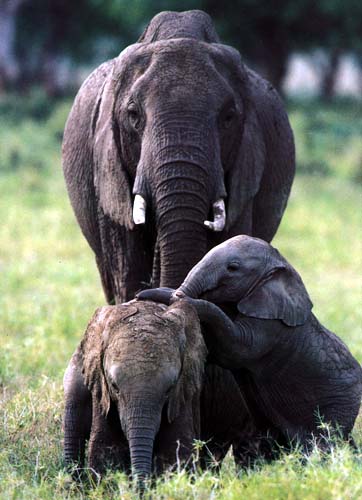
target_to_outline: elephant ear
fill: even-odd
[[[198,396],[201,392],[203,381],[204,367],[207,355],[207,349],[201,332],[201,328],[198,316],[194,308],[183,299],[170,306],[164,315],[174,321],[179,329],[180,347],[181,357],[183,356],[182,368],[180,376],[175,386],[170,395],[168,403],[168,419],[170,423],[180,414],[181,410],[186,403],[192,404],[193,397]]]
[[[227,204],[226,211],[227,215],[226,230],[229,234],[252,233],[251,221],[252,217],[252,202],[259,190],[265,166],[265,160],[266,148],[262,129],[258,116],[250,78],[250,73],[243,63],[239,52],[230,46],[214,43],[212,47],[213,58],[217,66],[224,75],[234,90],[235,105],[241,116],[241,121],[238,134],[232,139],[233,134],[229,134],[223,139],[228,145],[229,155],[222,159],[225,171],[225,184],[227,195]]]
[[[93,397],[98,401],[103,415],[107,415],[110,407],[110,398],[107,384],[103,368],[103,334],[108,320],[113,309],[111,305],[106,307],[98,308],[89,323],[80,345],[80,349],[82,364],[82,371],[86,385],[91,392]]]
[[[269,262],[269,267],[270,271],[254,286],[251,292],[238,303],[237,308],[244,315],[262,319],[277,319],[281,320],[288,326],[294,327],[305,323],[309,316],[313,305],[307,292],[300,276],[293,267],[286,262],[276,249],[272,249],[273,255]]]
[[[240,222],[240,213],[244,218],[250,204],[258,192],[263,174],[265,162],[265,145],[257,115],[252,105],[249,103],[244,109],[245,115],[242,136],[237,147],[237,151],[232,164],[226,176],[226,190],[228,194],[227,207],[227,229],[231,229]],[[251,234],[251,228],[243,226],[243,230]]]
[[[228,80],[234,91],[236,107],[241,114],[240,131],[228,148],[231,153],[223,160],[225,172],[225,183],[227,194],[227,218],[226,229],[229,235],[245,233],[270,241],[275,233],[286,205],[294,172],[294,148],[292,132],[281,101],[270,84],[245,66],[238,51],[228,46],[213,43],[214,53]]]
[[[101,89],[93,119],[94,141],[93,156],[95,167],[94,183],[99,203],[104,213],[110,217],[113,221],[129,229],[133,229],[132,212],[132,203],[130,182],[128,174],[122,162],[120,151],[118,126],[115,117],[115,110],[119,93],[121,89],[121,66],[122,54],[114,60],[112,69]]]

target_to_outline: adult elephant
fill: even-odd
[[[121,302],[132,298],[135,292],[151,282],[153,286],[179,287],[187,273],[210,248],[234,235],[245,233],[270,241],[276,232],[286,205],[295,170],[293,135],[282,103],[271,85],[245,66],[236,50],[220,43],[209,16],[201,11],[189,11],[184,13],[162,12],[153,19],[137,43],[125,49],[118,57],[101,65],[86,80],[76,98],[65,128],[63,148],[63,167],[69,195],[80,226],[95,255],[107,301]]]

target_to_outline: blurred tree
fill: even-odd
[[[19,33],[17,41],[17,52],[22,68],[22,83],[28,85],[35,82],[41,82],[48,94],[55,95],[61,91],[59,87],[59,77],[60,63],[63,58],[69,56],[73,61],[91,60],[92,54],[88,47],[90,41],[96,39],[108,30],[107,18],[100,9],[101,2],[94,0],[78,0],[76,4],[71,0],[29,0],[22,8],[18,19]]]
[[[16,47],[21,84],[26,86],[39,81],[50,95],[56,95],[62,91],[59,85],[59,73],[62,61],[66,57],[77,63],[97,64],[101,61],[116,55],[127,45],[135,42],[150,19],[160,11],[169,9],[178,10],[185,10],[198,7],[201,2],[189,0],[171,2],[166,0],[78,0],[75,4],[74,0],[12,0],[26,2],[21,8],[17,19],[18,33]]]
[[[287,66],[288,57],[292,51],[303,51],[318,47],[325,49],[329,59],[323,78],[322,89],[323,96],[332,96],[337,68],[342,51],[348,50],[354,52],[361,51],[362,45],[362,0],[273,0],[272,2],[256,0],[238,0],[222,3],[217,0],[204,0],[203,7],[215,20],[219,25],[219,30],[223,39],[236,46],[252,65],[257,66],[260,72],[280,90]]]
[[[336,70],[341,53],[345,50],[361,51],[362,0],[272,0],[237,0],[226,2],[215,0],[90,0],[0,0],[0,47],[9,47],[5,50],[7,63],[0,62],[0,79],[17,67],[14,74],[18,74],[22,84],[28,85],[35,81],[40,81],[51,95],[60,92],[58,73],[64,59],[96,65],[101,61],[118,54],[122,48],[136,41],[149,20],[157,13],[163,10],[185,10],[197,8],[205,10],[213,17],[222,40],[237,47],[243,56],[280,90],[286,70],[288,58],[292,51],[302,51],[317,47],[325,48],[329,56],[325,69],[323,92],[327,95],[332,93]],[[13,3],[17,7],[10,16],[12,21],[11,35],[7,35],[8,42],[3,44],[1,38],[2,9]],[[16,18],[16,58],[13,49]]]
[[[19,69],[15,55],[14,49],[16,34],[16,20],[20,7],[28,0],[0,0],[0,90],[7,88],[17,79],[19,73]]]
[[[339,64],[344,51],[348,51],[352,52],[360,58],[362,54],[362,2],[359,0],[321,0],[317,3],[319,8],[315,15],[314,31],[312,31],[312,42],[316,45],[318,44],[325,49],[327,56],[327,62],[322,79],[321,90],[321,96],[325,99],[330,99],[334,94],[337,73],[339,68]]]

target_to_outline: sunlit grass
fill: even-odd
[[[337,101],[333,104],[322,104],[314,100],[302,101],[290,102],[289,109],[289,116],[296,137],[298,158],[298,166],[299,172],[310,173],[316,173],[322,176],[334,176],[346,180],[362,182],[362,151],[361,147],[362,123],[362,101],[344,100]]]
[[[287,210],[279,231],[273,242],[301,274],[314,304],[314,311],[320,321],[344,339],[357,357],[362,361],[362,284],[361,280],[362,258],[362,205],[361,188],[349,182],[333,178],[320,179],[313,177],[303,176],[296,179]]]
[[[6,362],[1,364],[2,372],[30,374],[36,376],[42,367],[45,373],[54,375],[65,364],[64,353],[68,356],[67,342],[76,335],[80,336],[83,326],[96,305],[104,301],[90,250],[78,231],[65,194],[58,159],[58,163],[51,176],[44,176],[36,171],[25,171],[22,179],[18,174],[16,183],[7,175],[0,178],[2,224],[0,228],[0,264],[3,269],[1,284],[0,302],[2,312],[1,327],[6,340],[1,354],[6,356]],[[34,196],[32,185],[37,185],[38,196]]]
[[[70,498],[105,499],[117,497],[131,499],[137,497],[122,473],[108,473],[98,487],[88,489],[72,484],[62,468],[62,376],[68,360],[73,352],[94,309],[105,302],[93,256],[76,223],[67,198],[59,160],[60,143],[55,139],[47,152],[37,151],[38,156],[47,160],[39,169],[32,163],[34,155],[27,162],[28,148],[21,149],[24,162],[20,168],[3,168],[0,177],[0,271],[0,499],[59,499]],[[283,222],[274,243],[302,275],[315,306],[315,315],[346,342],[355,356],[362,362],[362,300],[361,280],[362,258],[362,198],[360,185],[343,168],[340,176],[333,166],[333,175],[321,176],[301,175],[297,177]],[[228,456],[218,475],[213,471],[170,474],[158,480],[153,490],[153,498],[182,499],[316,499],[337,498],[357,499],[362,497],[362,454],[353,455],[345,445],[337,444],[329,458],[315,452],[304,464],[297,453],[285,455],[273,464],[261,464],[247,471],[238,471]],[[330,158],[329,146],[334,140],[335,132],[328,135],[328,120],[331,115],[336,127],[336,111],[321,110],[328,146],[322,141],[320,157]],[[355,439],[362,445],[362,418],[356,424]],[[310,111],[299,106],[291,111],[302,117]],[[61,118],[48,118],[57,122],[55,129],[59,132]],[[359,154],[355,145],[349,153],[354,157]],[[349,165],[349,157],[344,155],[341,161]],[[305,150],[302,154],[304,162],[309,152]],[[344,140],[350,145],[350,132]],[[34,128],[34,133],[41,131],[41,126]]]

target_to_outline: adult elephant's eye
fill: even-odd
[[[128,117],[130,124],[133,128],[137,130],[140,126],[141,118],[139,111],[135,103],[130,103],[127,109]]]
[[[236,114],[236,111],[234,107],[227,109],[224,113],[222,119],[222,123],[224,128],[230,128],[234,122]]]

